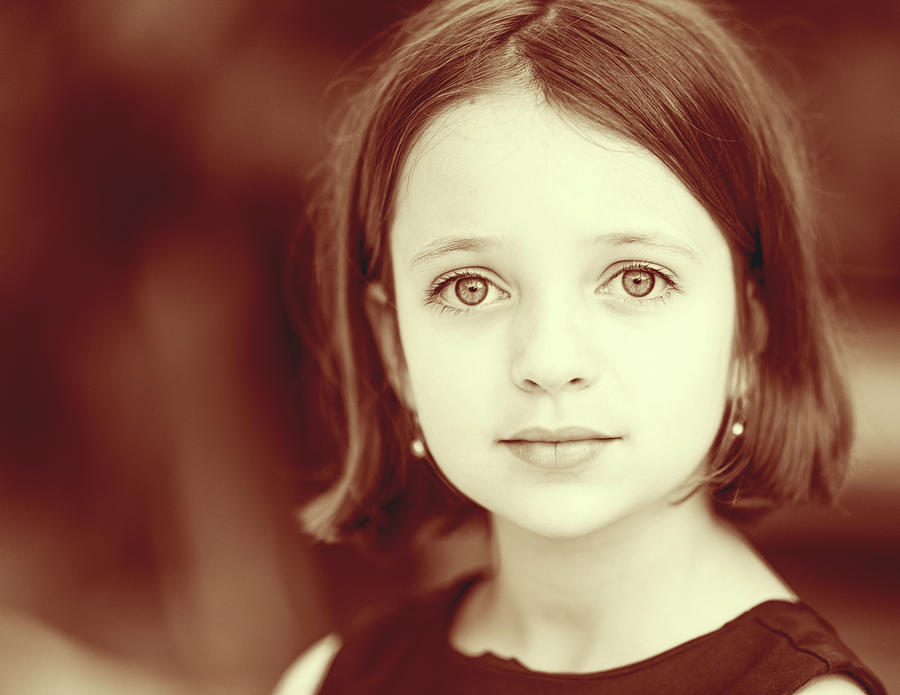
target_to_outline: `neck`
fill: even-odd
[[[787,593],[737,535],[713,516],[703,495],[697,495],[678,506],[661,503],[581,538],[563,539],[539,536],[499,518],[493,518],[495,573],[469,601],[468,632],[464,613],[457,634],[465,652],[489,651],[514,658],[536,671],[596,671],[640,660],[712,630],[757,602],[754,586],[764,594]],[[757,578],[746,596],[734,591],[738,576]],[[730,590],[722,592],[723,580]]]

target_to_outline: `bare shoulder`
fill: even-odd
[[[834,674],[814,678],[801,688],[796,691],[795,695],[856,695],[865,694],[866,692],[857,682],[847,676]]]
[[[282,677],[272,695],[314,695],[321,685],[332,661],[341,647],[341,640],[337,635],[332,633],[313,644],[294,661]]]

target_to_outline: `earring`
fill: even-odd
[[[417,458],[425,458],[427,453],[426,447],[424,439],[417,415],[414,411],[411,415],[413,422],[414,431],[415,433],[411,441],[410,446],[411,453]]]
[[[418,458],[425,458],[426,454],[426,450],[424,441],[420,437],[416,436],[411,442],[410,448],[413,455]]]
[[[734,410],[736,411],[734,421],[731,428],[732,436],[737,437],[742,436],[745,430],[744,415],[746,408],[746,398],[742,395],[738,400]]]

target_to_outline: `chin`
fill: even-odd
[[[620,524],[645,523],[655,525],[679,508],[673,502],[682,498],[685,491],[680,488],[677,495],[670,490],[659,490],[649,496],[630,496],[623,490],[607,494],[593,489],[593,494],[532,498],[528,504],[511,508],[506,505],[492,509],[487,505],[492,514],[528,532],[545,538],[562,540],[584,538],[610,529]]]
[[[584,538],[608,528],[630,514],[630,510],[621,508],[603,508],[599,499],[587,509],[579,509],[577,504],[543,506],[539,509],[495,512],[495,515],[526,531],[545,538],[558,540]]]
[[[548,523],[542,523],[542,520],[524,520],[520,522],[510,521],[527,532],[546,539],[561,541],[583,539],[600,532],[614,524],[614,520],[607,522],[591,520],[571,520],[567,522],[558,519]]]

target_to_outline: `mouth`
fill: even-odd
[[[568,427],[554,430],[539,428],[530,428],[518,432],[508,439],[499,440],[499,443],[506,447],[513,456],[533,466],[548,470],[569,470],[580,467],[590,462],[621,437],[615,437],[592,430],[578,427]]]

